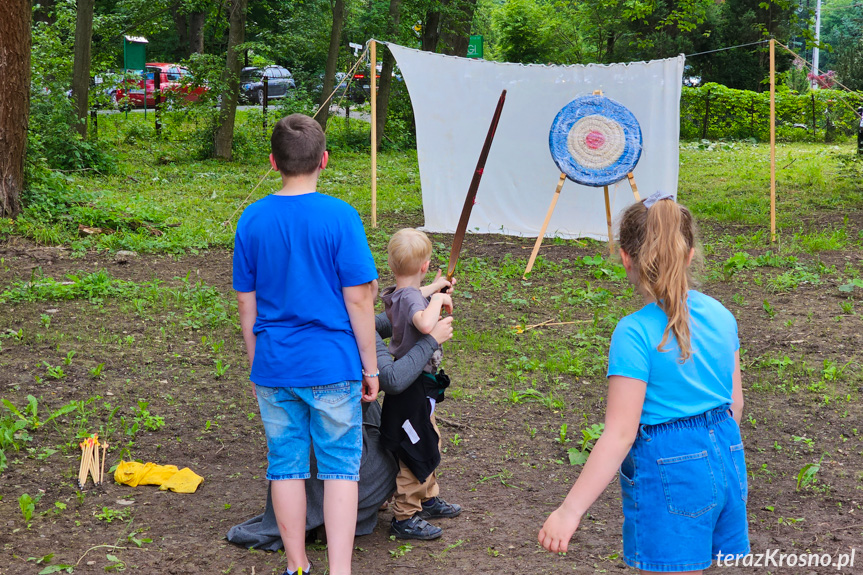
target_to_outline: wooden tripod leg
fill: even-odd
[[[559,197],[562,187],[566,178],[566,174],[561,173],[555,192],[548,211],[540,230],[523,276],[526,280],[526,275],[530,272],[532,268],[539,251],[543,238]]]
[[[610,256],[614,256],[614,243],[610,203],[608,186],[604,186],[604,192],[606,213],[608,230],[608,243]]]
[[[640,202],[641,200],[636,183],[635,182],[633,173],[629,172],[627,175],[628,180],[632,190],[636,202]]]

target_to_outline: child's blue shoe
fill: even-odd
[[[306,569],[307,568],[302,569],[302,574],[305,575],[309,575],[311,572],[311,563],[310,563],[308,568]],[[299,571],[300,570],[292,572],[286,569],[286,571],[282,574],[285,575],[298,575]]]
[[[461,506],[457,504],[451,504],[447,502],[440,497],[434,497],[426,501],[422,502],[422,509],[418,514],[422,519],[446,518],[450,518],[458,516],[462,510]]]
[[[439,538],[442,534],[442,529],[429,523],[421,518],[418,513],[408,519],[398,521],[393,517],[390,530],[390,534],[400,539],[430,540]]]

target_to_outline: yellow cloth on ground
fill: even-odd
[[[204,478],[195,473],[187,467],[174,474],[169,480],[160,486],[160,490],[170,490],[179,493],[194,493],[199,485],[203,482]]]
[[[141,485],[157,485],[164,490],[169,489],[176,492],[187,493],[194,493],[199,485],[203,482],[203,477],[197,475],[188,468],[179,471],[176,465],[160,465],[150,462],[144,464],[137,462],[129,462],[121,461],[115,471],[114,478],[117,483],[124,484],[134,487]]]

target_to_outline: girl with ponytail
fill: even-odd
[[[691,213],[668,194],[657,193],[625,210],[620,222],[620,253],[628,278],[644,299],[644,307],[620,321],[610,341],[608,378],[609,384],[605,429],[564,503],[547,518],[538,540],[548,551],[565,552],[582,516],[618,472],[623,502],[624,562],[644,572],[669,572],[699,574],[716,560],[750,553],[746,513],[747,475],[739,425],[743,404],[736,319],[721,303],[693,289],[690,267],[695,251],[696,231]]]

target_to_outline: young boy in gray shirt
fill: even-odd
[[[439,369],[442,353],[439,346],[418,379],[402,393],[385,395],[381,425],[382,443],[396,453],[399,463],[393,506],[394,517],[389,532],[399,538],[428,540],[440,537],[443,529],[428,523],[427,519],[457,516],[462,511],[460,506],[448,503],[438,496],[439,492],[435,469],[440,462],[440,434],[433,414],[436,403],[442,400],[449,378]],[[431,284],[422,287],[422,282],[429,269],[432,246],[427,236],[418,230],[407,228],[395,233],[388,244],[388,263],[396,278],[396,285],[382,292],[386,314],[392,325],[392,336],[389,351],[398,359],[408,352],[424,334],[430,333],[439,321],[442,310],[452,313],[452,300],[450,294],[452,284],[438,275]]]

